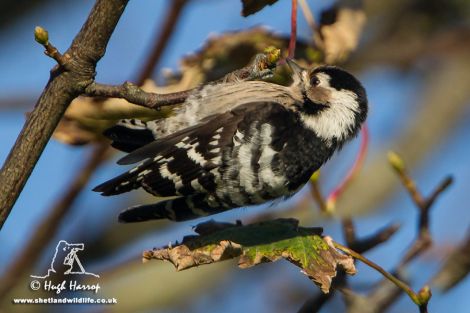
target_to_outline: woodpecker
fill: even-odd
[[[251,206],[290,196],[297,192],[326,161],[349,140],[356,136],[367,116],[368,106],[366,92],[361,83],[347,71],[333,66],[320,66],[311,70],[302,68],[291,60],[286,60],[292,71],[292,85],[284,86],[262,81],[244,81],[209,84],[193,92],[172,117],[154,121],[124,120],[106,131],[105,135],[112,139],[114,147],[130,153],[120,160],[119,164],[140,163],[128,171],[98,186],[94,190],[106,196],[124,193],[141,187],[160,199],[155,203],[131,207],[119,214],[120,222],[134,222],[166,218],[177,222],[214,214],[234,208]]]

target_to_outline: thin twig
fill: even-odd
[[[428,208],[432,206],[441,193],[445,191],[453,182],[453,178],[452,176],[448,176],[437,186],[431,194],[425,201],[423,206],[424,208]]]
[[[432,244],[432,237],[429,230],[430,212],[432,206],[440,195],[452,184],[453,180],[451,176],[446,177],[434,190],[429,197],[425,198],[418,189],[414,180],[410,176],[403,161],[400,156],[393,152],[389,152],[388,156],[390,164],[398,175],[402,183],[408,192],[419,211],[419,218],[417,227],[418,231],[418,235],[410,247],[405,254],[398,268],[401,268],[429,248]]]
[[[312,176],[310,179],[310,188],[312,196],[322,212],[324,213],[328,213],[325,199],[323,196],[319,182],[320,175],[320,171],[316,171]]]
[[[378,245],[388,240],[398,229],[398,225],[391,225],[382,229],[367,237],[359,239],[357,238],[354,224],[352,218],[345,218],[342,220],[344,236],[348,246],[350,248],[354,251],[358,251],[358,253],[363,253],[372,249]],[[329,294],[322,294],[312,297],[306,301],[298,312],[298,313],[305,312],[316,312],[330,299],[331,299],[334,292],[337,289],[343,292],[349,290],[347,287],[348,282],[347,281],[348,276],[344,272],[340,271],[333,281],[333,288]],[[350,297],[354,296],[352,292],[350,292]]]
[[[356,233],[355,226],[353,221],[351,217],[345,217],[342,221],[342,226],[345,239],[347,246],[353,250],[359,253],[363,253],[372,249],[378,245],[382,243],[387,241],[390,237],[394,235],[399,228],[399,224],[393,224],[381,229],[377,231],[371,235],[361,238],[357,238]]]
[[[432,238],[429,232],[428,226],[419,230],[419,234],[405,254],[400,263],[398,267],[399,269],[403,267],[418,256],[429,248],[432,244]]]
[[[468,231],[466,237],[463,242],[448,255],[438,271],[435,275],[432,280],[432,284],[438,286],[442,291],[447,291],[455,286],[460,282],[467,276],[470,271],[470,231]]]
[[[85,95],[92,97],[101,97],[122,98],[132,103],[149,108],[158,109],[163,106],[174,105],[184,102],[193,90],[194,89],[168,94],[159,94],[144,91],[136,85],[129,82],[126,82],[121,85],[113,86],[115,85],[108,85],[97,83],[90,84],[85,90]]]
[[[386,242],[392,236],[397,232],[400,227],[398,224],[392,224],[379,230],[375,233],[369,236],[357,239],[348,246],[360,253],[363,253],[372,249],[382,243]]]
[[[399,176],[403,184],[409,193],[419,211],[418,231],[416,237],[398,265],[393,272],[398,273],[402,271],[405,265],[425,251],[432,243],[432,238],[429,229],[430,208],[440,194],[450,186],[452,179],[448,177],[442,181],[434,191],[428,198],[424,198],[418,190],[416,184],[410,177],[403,161],[397,154],[391,152],[388,156],[390,163]],[[390,306],[400,293],[400,289],[391,289],[383,280],[369,295],[365,300],[376,306],[377,310],[381,311]],[[427,298],[430,293],[429,287],[424,287],[417,295]],[[424,304],[420,306],[420,312],[427,312],[427,305]]]
[[[288,49],[288,57],[290,58],[294,58],[295,54],[296,43],[297,37],[297,0],[292,0],[291,19],[291,31]]]
[[[104,54],[109,40],[129,0],[97,0],[87,20],[73,41],[66,53],[71,56],[67,63],[67,71],[60,70],[52,72],[49,80],[34,109],[28,118],[23,128],[7,158],[0,172],[0,228],[3,226],[41,154],[53,132],[71,101],[84,91],[86,86],[93,82],[96,65]]]
[[[312,31],[316,31],[315,30],[317,27],[313,14],[306,0],[299,0],[300,7],[306,21]]]
[[[417,294],[405,283],[388,272],[380,266],[365,257],[359,253],[340,244],[334,241],[334,246],[338,249],[369,266],[377,271],[381,274],[387,279],[393,283],[399,288],[403,290],[410,298],[413,302],[419,306],[421,312],[426,312],[421,310],[426,308],[428,302],[431,296],[431,293],[428,287],[423,287]]]
[[[140,86],[151,76],[159,61],[166,47],[168,42],[171,37],[178,22],[182,12],[184,8],[188,2],[188,0],[174,0],[170,2],[167,2],[171,5],[165,15],[165,20],[158,24],[157,39],[153,42],[155,42],[150,55],[147,60],[140,73],[137,80],[137,85]]]
[[[410,176],[401,157],[391,151],[388,156],[390,164],[397,173],[419,211],[418,228],[416,237],[398,265],[393,272],[398,274],[403,270],[404,266],[422,253],[432,245],[432,238],[429,229],[430,208],[440,194],[448,188],[452,182],[451,176],[444,179],[428,198],[423,197],[417,188],[416,184]],[[398,288],[394,289],[389,287],[384,280],[364,299],[378,311],[382,311],[393,303],[398,297],[402,290]],[[431,292],[426,285],[416,296],[429,300]],[[422,301],[422,304],[419,306],[420,312],[427,312],[427,301]],[[359,251],[359,246],[352,250]]]
[[[347,305],[347,311],[350,313],[364,313],[365,311],[371,313],[379,313],[386,312],[388,307],[394,303],[402,295],[403,291],[391,282],[385,278],[374,286],[374,290],[365,296],[355,293],[351,290],[341,290]],[[396,273],[391,272],[401,280],[407,282]],[[367,310],[363,310],[365,306],[367,306]]]
[[[68,55],[62,55],[57,49],[57,48],[48,42],[45,46],[44,44],[45,50],[45,54],[50,57],[54,59],[59,65],[65,69],[67,69],[67,61],[69,57]]]
[[[85,96],[96,97],[121,98],[126,100],[131,103],[157,110],[164,106],[176,105],[184,102],[188,97],[198,87],[189,90],[166,94],[159,94],[145,91],[130,82],[126,82],[121,85],[107,85],[94,82],[87,86],[85,92]],[[216,83],[239,81],[244,80],[262,79],[271,76],[274,69],[279,58],[280,54],[279,49],[268,49],[263,53],[258,54],[253,62],[247,66],[227,74]]]
[[[299,0],[302,12],[306,21],[313,33],[313,41],[315,45],[319,48],[324,49],[324,43],[320,32],[320,28],[318,24],[316,22],[312,12],[306,0]]]
[[[424,206],[425,199],[424,198],[417,188],[416,184],[409,174],[406,168],[402,159],[396,154],[392,152],[389,152],[388,157],[391,164],[393,168],[398,175],[403,185],[406,189],[410,195],[413,201],[420,210],[422,210]]]
[[[355,228],[353,221],[351,217],[346,217],[342,219],[342,226],[345,239],[347,246],[351,248],[356,244],[357,240]]]
[[[333,297],[335,293],[335,289],[333,289],[327,294],[321,293],[310,298],[303,304],[297,312],[298,313],[310,313],[319,312],[320,310],[323,306],[325,304]]]
[[[61,67],[66,68],[67,66],[67,61],[69,58],[69,56],[65,56],[60,53],[56,47],[52,45],[49,41],[49,36],[47,30],[39,26],[38,25],[35,29],[34,33],[35,37],[35,40],[42,45],[45,49],[45,54],[55,60]]]
[[[359,172],[363,166],[367,152],[368,145],[369,141],[369,135],[368,128],[366,124],[364,124],[361,130],[361,142],[359,150],[354,163],[349,170],[347,174],[343,179],[334,189],[327,197],[326,203],[327,211],[333,212],[335,209],[336,202],[339,196],[343,193],[346,188]]]

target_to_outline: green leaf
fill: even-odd
[[[242,0],[243,9],[242,10],[242,16],[246,17],[252,14],[256,13],[268,5],[272,5],[279,0]]]
[[[238,264],[240,268],[248,268],[258,264],[277,261],[282,258],[301,268],[302,272],[318,285],[324,293],[329,292],[332,278],[336,276],[337,266],[341,265],[348,274],[355,274],[355,269],[352,258],[342,254],[334,248],[329,237],[321,237],[322,228],[313,228],[299,227],[296,219],[277,219],[248,225],[221,223],[211,221],[197,225],[195,230],[199,235],[188,236],[184,238],[183,243],[143,252],[144,260],[156,259],[170,261],[178,271],[201,265],[239,257]]]

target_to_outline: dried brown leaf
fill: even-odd
[[[443,290],[446,291],[452,288],[462,281],[466,277],[470,271],[470,232],[467,237],[463,243],[453,252],[451,254],[442,266],[440,270],[433,279],[433,283]]]
[[[344,61],[350,54],[357,47],[361,33],[366,21],[366,16],[364,10],[360,7],[346,6],[336,5],[329,9],[322,12],[319,30],[321,39],[317,40],[317,45],[321,47],[324,52],[325,58],[325,62],[329,64],[338,63]]]
[[[330,237],[321,237],[322,228],[307,228],[298,226],[298,221],[293,219],[279,219],[270,221],[246,225],[210,222],[202,228],[204,235],[185,237],[182,243],[174,246],[169,246],[144,252],[143,256],[145,260],[154,259],[170,261],[178,271],[204,264],[208,264],[234,258],[239,257],[238,264],[240,268],[248,268],[263,263],[276,261],[282,258],[301,268],[302,272],[318,285],[325,294],[330,290],[332,278],[336,276],[338,264],[349,274],[355,274],[353,259],[335,249]]]
[[[242,0],[242,4],[243,6],[242,13],[241,11],[242,16],[246,17],[255,13],[256,13],[261,10],[267,5],[271,5],[278,1],[279,0]]]

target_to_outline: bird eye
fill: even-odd
[[[320,84],[320,80],[315,76],[314,75],[311,79],[310,84],[311,82],[311,86],[318,86]]]

